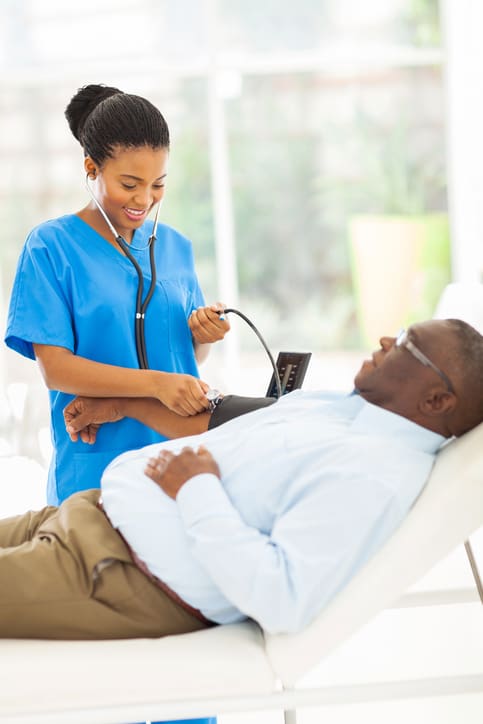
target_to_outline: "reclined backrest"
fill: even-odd
[[[430,479],[406,519],[386,544],[333,600],[308,628],[295,635],[265,635],[267,653],[275,671],[286,686],[292,685],[305,673],[375,615],[399,598],[407,589],[457,546],[465,541],[476,528],[483,524],[483,422],[478,427],[446,445],[438,454]]]

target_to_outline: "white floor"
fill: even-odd
[[[301,681],[300,686],[344,684],[409,679],[460,674],[477,674],[481,676],[483,689],[483,606],[478,602],[451,605],[388,610],[379,616]],[[446,696],[436,699],[378,702],[300,709],[297,715],[298,724],[408,724],[481,724],[483,720],[483,693],[478,695]],[[4,516],[43,506],[46,474],[44,465],[22,456],[0,456],[0,516]],[[242,369],[232,370],[238,382],[234,385],[230,375],[220,373],[215,358],[202,372],[203,378],[224,391],[233,391],[242,394],[264,394],[270,377],[270,367],[258,356],[255,362],[249,360]],[[327,355],[312,362],[303,388],[345,389],[358,366],[359,354]],[[420,590],[469,587],[473,584],[470,569],[462,546],[439,565],[414,588]],[[283,724],[282,713],[268,711],[218,716],[218,724]],[[483,527],[471,538],[474,550],[483,571]]]

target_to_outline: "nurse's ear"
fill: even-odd
[[[84,168],[89,179],[94,179],[97,177],[97,173],[98,171],[97,166],[91,157],[87,156],[84,160]]]

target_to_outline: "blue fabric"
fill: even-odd
[[[171,720],[167,720],[159,721],[155,722],[151,721],[150,724],[217,724],[217,717],[207,717],[209,718],[195,719]],[[142,722],[141,724],[146,724]]]
[[[29,235],[20,257],[12,292],[5,339],[7,346],[34,360],[33,343],[65,347],[76,354],[95,361],[130,368],[138,368],[134,334],[134,321],[137,275],[130,261],[76,215],[67,215],[38,226]],[[157,233],[156,253],[157,285],[147,313],[145,327],[148,358],[151,369],[198,375],[191,334],[186,320],[193,309],[205,303],[194,269],[191,243],[174,229],[160,223]],[[95,445],[71,442],[65,430],[62,411],[73,395],[50,390],[52,440],[54,449],[48,480],[48,503],[56,505],[75,491],[99,487],[102,471],[113,458],[125,451],[163,440],[161,436],[134,420],[126,419],[100,428]],[[150,279],[149,252],[146,246],[153,222],[146,222],[134,235],[131,250],[143,270],[146,294]]]
[[[186,720],[188,719],[178,720],[172,720],[160,722],[151,722],[151,724],[216,724],[217,722],[216,717],[208,717],[210,718],[196,719],[192,719]]]

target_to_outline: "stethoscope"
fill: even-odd
[[[136,298],[135,327],[135,338],[138,361],[140,369],[149,369],[146,349],[144,325],[145,314],[154,292],[156,281],[156,271],[154,250],[161,200],[158,204],[155,216],[152,233],[148,241],[150,261],[151,281],[149,289],[144,302],[142,298],[144,287],[144,279],[142,271],[137,261],[130,252],[129,246],[122,236],[118,233],[92,191],[88,182],[90,174],[86,174],[86,187],[92,199],[105,220],[116,241],[136,270],[138,278],[138,286]],[[221,314],[233,313],[242,318],[253,330],[261,342],[270,360],[273,370],[277,394],[277,398],[281,397],[282,391],[279,373],[272,355],[261,334],[252,322],[242,313],[238,310],[233,308],[225,308]],[[210,402],[210,410],[214,409],[221,399],[220,393],[216,390],[209,390],[207,396]]]
[[[144,370],[149,368],[146,346],[144,322],[146,312],[154,292],[156,284],[156,268],[154,252],[155,246],[159,212],[160,211],[161,201],[158,204],[155,216],[152,233],[148,239],[151,279],[150,286],[143,302],[144,278],[140,265],[132,254],[129,246],[122,236],[117,232],[104,210],[96,198],[88,183],[89,178],[89,174],[86,175],[86,187],[90,195],[114,236],[115,240],[126,256],[135,268],[138,278],[138,284],[136,298],[136,306],[134,323],[136,348],[139,367]]]

